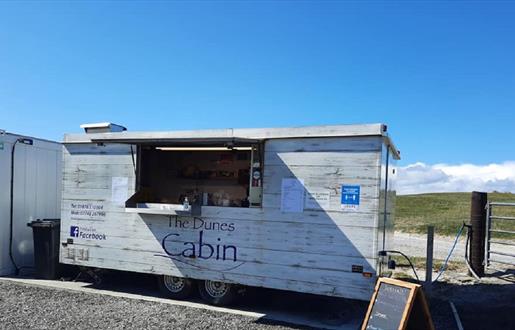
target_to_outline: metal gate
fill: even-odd
[[[515,216],[497,215],[497,210],[508,210],[515,215],[515,203],[487,202],[486,223],[485,256],[485,266],[490,267],[491,263],[496,263],[511,266],[515,266],[515,231],[504,229],[506,223],[510,222],[515,224]],[[501,236],[495,234],[502,234],[502,239],[494,236]]]

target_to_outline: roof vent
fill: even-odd
[[[126,127],[119,125],[107,122],[103,122],[105,123],[100,123],[84,124],[79,126],[84,129],[86,134],[97,133],[121,132],[127,130]]]

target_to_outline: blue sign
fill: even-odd
[[[355,207],[359,206],[360,202],[360,186],[358,185],[342,185],[341,197],[341,201],[342,207],[345,206],[355,206]]]
[[[71,226],[70,229],[70,236],[73,237],[78,237],[79,235],[79,227],[77,226]]]

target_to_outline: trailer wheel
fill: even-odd
[[[238,294],[237,287],[233,284],[216,281],[205,280],[207,281],[199,281],[199,290],[201,298],[205,301],[210,304],[219,306],[228,305],[232,303],[236,299]]]
[[[193,280],[186,278],[172,276],[166,275],[158,276],[158,286],[160,291],[167,297],[173,299],[184,299],[188,298],[191,294],[193,290]]]

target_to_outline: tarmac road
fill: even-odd
[[[400,232],[395,232],[394,237],[394,242],[395,250],[398,250],[410,256],[421,257],[426,257],[427,236],[420,234],[412,234]],[[434,258],[444,260],[447,256],[454,242],[455,237],[441,236],[435,235],[434,240]],[[465,232],[463,232],[451,257],[451,260],[464,262],[465,253]],[[496,246],[492,245],[492,250],[511,254],[515,255],[515,246],[503,245],[497,244]],[[511,257],[499,255],[495,255],[495,258],[501,261],[515,263],[515,257]],[[511,242],[515,244],[515,241],[507,241]]]

